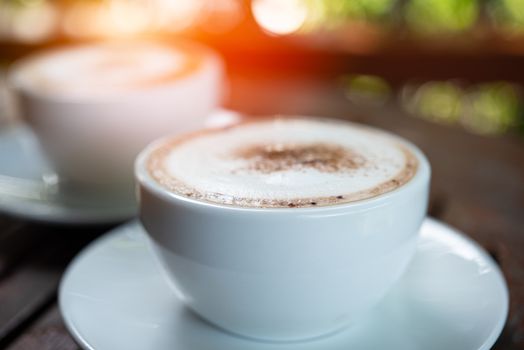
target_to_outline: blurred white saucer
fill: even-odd
[[[56,178],[49,163],[41,152],[32,132],[27,127],[20,123],[12,123],[0,129],[0,212],[26,219],[43,222],[65,224],[101,224],[117,222],[134,217],[137,207],[135,202],[110,202],[106,199],[102,200],[95,197],[88,197],[62,190],[56,183]],[[221,127],[238,121],[240,117],[237,113],[227,110],[219,109],[209,117],[205,125],[207,127]]]
[[[93,198],[84,198],[60,191],[50,166],[40,151],[36,141],[30,130],[21,124],[13,124],[4,129],[0,130],[0,211],[10,215],[36,221],[66,224],[98,224],[122,221],[133,216],[136,211],[136,203],[119,204],[102,202]]]
[[[366,319],[334,335],[306,342],[288,343],[268,343],[252,341],[225,333],[203,321],[185,308],[164,280],[149,249],[147,238],[140,224],[135,222],[119,227],[91,244],[70,265],[61,283],[59,294],[60,308],[67,327],[75,339],[84,349],[97,350],[119,349],[134,350],[161,350],[165,349],[190,350],[311,350],[383,349],[468,350],[489,349],[498,337],[506,320],[508,309],[508,290],[502,274],[490,256],[478,245],[455,230],[432,219],[427,219],[423,225],[418,250],[406,273],[382,302]]]

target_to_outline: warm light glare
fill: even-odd
[[[105,25],[105,18],[107,18],[107,9],[104,9],[100,3],[88,2],[79,2],[70,6],[70,7],[66,13],[63,23],[63,29],[66,34],[73,37],[95,37],[104,36],[103,29]]]
[[[212,33],[224,33],[230,31],[240,23],[245,15],[244,9],[240,0],[216,0],[207,2],[200,21],[200,26],[205,30]]]
[[[125,0],[108,0],[100,2],[78,2],[71,6],[67,12],[64,21],[64,31],[69,35],[75,37],[121,37],[130,36],[154,30],[163,29],[176,32],[195,24],[204,4],[204,0],[139,0],[135,1]]]
[[[205,0],[153,0],[152,3],[154,10],[154,16],[157,26],[172,32],[180,31],[189,27],[195,23],[205,4]]]
[[[107,25],[106,33],[112,33],[116,36],[122,36],[140,33],[146,30],[150,24],[151,20],[149,9],[144,2],[124,0],[113,0],[108,2],[108,9],[106,27]]]
[[[140,33],[146,30],[150,24],[151,20],[150,12],[143,2],[134,2],[126,0],[113,0],[105,2],[97,3],[85,2],[80,2],[72,6],[66,14],[64,21],[64,31],[68,34],[74,37],[118,37],[131,35]]]
[[[281,35],[290,34],[299,30],[305,22],[308,14],[306,6],[299,0],[252,0],[252,11],[255,19],[262,29],[272,34]]]

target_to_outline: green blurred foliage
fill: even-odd
[[[498,24],[510,29],[518,31],[524,31],[524,0],[498,0],[490,2],[490,12],[492,16]]]
[[[470,29],[476,22],[479,12],[479,5],[477,0],[410,0],[407,4],[405,10],[405,18],[407,23],[413,30],[425,33],[460,32]]]
[[[520,118],[521,102],[521,97],[520,89],[514,85],[506,82],[495,82],[476,86],[468,95],[469,103],[469,111],[463,115],[461,122],[465,127],[475,132],[485,134],[500,134],[516,127]]]
[[[497,135],[512,131],[524,132],[523,94],[520,86],[506,82],[493,82],[473,85],[464,90],[458,82],[448,81],[435,81],[416,86],[407,86],[402,93],[402,99],[403,107],[413,115],[439,123],[451,125],[460,125],[474,133],[489,135]]]
[[[396,1],[397,0],[303,0],[308,9],[309,16],[308,21],[316,25],[329,26],[339,25],[345,23],[349,20],[355,20],[376,21],[388,19],[390,13]]]
[[[348,75],[341,78],[345,93],[349,100],[358,104],[377,105],[381,105],[386,102],[391,95],[392,89],[386,81],[380,77],[372,75]]]
[[[458,85],[452,82],[428,82],[415,89],[413,93],[409,93],[405,98],[404,102],[407,109],[414,114],[433,121],[445,124],[452,124],[458,121],[464,110],[463,98],[464,94]]]

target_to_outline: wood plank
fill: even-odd
[[[21,267],[15,274],[4,280],[0,288],[0,298],[2,305],[0,312],[0,345],[25,322],[31,319],[32,315],[43,307],[54,298],[61,273],[60,269],[46,268],[47,260],[57,251],[53,251],[47,255],[31,261]],[[41,264],[45,265],[42,267],[38,266]]]
[[[64,325],[57,305],[53,304],[43,315],[26,330],[22,336],[21,336],[6,349],[9,350],[31,350],[35,349],[42,350],[76,350],[80,349],[79,347],[68,333]]]
[[[46,236],[40,231],[21,222],[15,221],[0,222],[0,281],[12,270],[40,244]]]
[[[96,228],[81,229],[42,227],[40,233],[46,237],[31,254],[0,282],[0,348],[13,340],[33,318],[44,307],[54,300],[59,282],[63,272],[69,262],[83,246],[102,232],[106,232],[107,228]],[[36,232],[36,228],[30,226]]]

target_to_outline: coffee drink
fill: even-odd
[[[61,49],[53,50],[36,55],[24,61],[16,72],[14,79],[15,83],[19,88],[23,88],[47,95],[56,95],[62,98],[92,98],[119,95],[137,90],[150,88],[159,85],[165,85],[191,74],[200,69],[205,62],[205,52],[197,47],[187,44],[181,44],[173,46],[150,42],[108,42],[95,45],[82,45]]]
[[[218,204],[243,207],[266,208],[310,207],[341,204],[367,199],[395,190],[408,182],[417,171],[418,161],[407,143],[396,137],[381,131],[347,122],[307,118],[283,118],[249,122],[222,129],[198,132],[163,143],[149,154],[148,169],[152,178],[171,192],[195,199]]]

